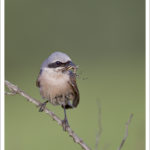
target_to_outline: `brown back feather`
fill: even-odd
[[[75,96],[75,98],[73,100],[73,106],[76,107],[77,107],[77,106],[79,103],[80,95],[79,97],[79,92],[76,81],[76,75],[75,74],[71,72],[70,75],[70,79],[69,83],[74,92]]]
[[[41,69],[36,80],[36,86],[40,88],[40,84],[39,77],[42,72],[42,71]]]

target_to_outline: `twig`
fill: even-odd
[[[5,92],[5,95],[16,95],[18,93],[10,92]]]
[[[122,150],[121,149],[123,146],[127,138],[128,134],[128,127],[132,119],[133,115],[134,114],[131,114],[127,123],[126,122],[126,126],[124,138],[123,138],[119,147],[118,150]]]
[[[101,110],[100,103],[97,99],[98,111],[98,134],[97,132],[96,139],[95,150],[98,150],[98,146],[100,139],[101,134],[102,132],[101,119]]]
[[[13,93],[19,94],[20,95],[24,97],[30,102],[36,105],[37,106],[39,106],[41,103],[35,99],[26,94],[25,92],[20,89],[15,85],[9,82],[10,81],[5,81],[5,86],[8,87],[9,90]],[[82,139],[78,137],[70,127],[67,127],[66,130],[67,133],[68,131],[69,136],[73,138],[74,142],[78,144],[85,150],[90,150],[90,148],[84,143]],[[55,115],[55,113],[54,113],[48,109],[46,108],[45,107],[44,112],[47,114],[60,125],[62,126],[62,122],[60,118]]]

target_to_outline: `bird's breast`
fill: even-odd
[[[55,72],[49,69],[50,70],[46,70],[42,71],[42,72],[39,78],[40,84],[40,92],[43,98],[48,99],[46,100],[50,100],[51,103],[56,104],[60,104],[67,103],[66,100],[67,102],[66,96],[67,96],[71,95],[72,91],[72,89],[69,84],[68,85],[69,79],[70,79],[68,74],[65,74],[61,72]]]

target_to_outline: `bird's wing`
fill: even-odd
[[[74,73],[70,72],[70,79],[69,83],[75,95],[75,98],[73,100],[73,106],[76,107],[77,107],[77,106],[79,103],[80,95],[79,97],[79,92],[76,81],[76,75]]]
[[[41,69],[40,71],[37,78],[36,82],[36,86],[40,88],[40,84],[39,77],[41,75],[42,71]]]

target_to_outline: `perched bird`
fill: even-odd
[[[42,98],[46,100],[45,102],[40,105],[40,107],[39,111],[42,112],[44,109],[47,103],[49,102],[54,105],[61,105],[64,110],[64,119],[62,122],[62,124],[65,131],[66,129],[69,125],[66,114],[66,109],[77,107],[77,106],[79,103],[79,92],[76,81],[76,72],[77,66],[73,63],[68,55],[64,53],[60,52],[54,52],[44,61],[40,69],[40,70],[36,83],[37,87],[39,87]]]

